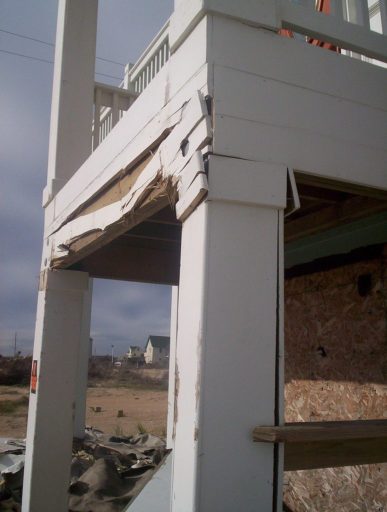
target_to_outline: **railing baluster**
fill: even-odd
[[[168,59],[167,45],[165,43],[164,45],[163,51],[164,55],[164,61],[165,63]]]
[[[348,16],[347,20],[352,23],[362,26],[369,29],[370,26],[369,19],[368,3],[367,0],[346,0],[347,8],[347,16]]]
[[[385,35],[387,35],[387,0],[379,0],[380,9],[381,23],[382,29],[382,33]]]
[[[344,20],[344,9],[343,0],[331,0],[331,14],[338,19]]]
[[[119,120],[119,115],[118,100],[119,100],[117,91],[113,93],[112,104],[112,117],[111,122],[112,128],[116,125]]]
[[[366,28],[370,31],[370,23],[369,12],[368,1],[366,0],[356,0],[357,4],[358,4],[359,18],[359,24],[365,28]]]
[[[95,150],[98,146],[100,142],[100,120],[101,98],[101,93],[102,95],[101,89],[97,88],[95,92],[95,98],[94,119],[93,142],[93,150]]]

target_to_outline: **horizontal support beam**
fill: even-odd
[[[93,277],[129,281],[171,285],[177,285],[179,280],[180,256],[180,243],[166,243],[149,240],[141,240],[120,238],[103,247],[76,264],[71,268],[79,270],[86,270]]]
[[[293,220],[291,218],[285,225],[285,241],[288,242],[347,223],[387,210],[387,202],[359,196],[341,202],[336,204],[324,207],[317,211]]]
[[[284,470],[287,471],[366,464],[371,464],[387,462],[387,420],[360,420],[356,421],[318,422],[288,423],[283,426],[264,426],[256,427],[253,432],[253,438],[255,442],[275,443],[285,443],[284,456]]]
[[[97,82],[95,82],[94,93],[94,102],[97,103],[97,91],[100,91],[100,97],[98,102],[100,107],[107,107],[112,108],[114,104],[113,96],[116,95],[118,98],[118,108],[122,110],[127,110],[133,101],[137,98],[138,94],[134,92],[118,87],[108,85]]]
[[[284,426],[261,426],[254,428],[253,435],[254,441],[265,442],[275,442],[296,443],[330,441],[341,441],[350,439],[387,438],[387,420],[358,420],[354,421],[311,422],[286,423]]]

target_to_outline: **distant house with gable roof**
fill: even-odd
[[[142,349],[138,346],[130,346],[126,356],[130,361],[135,362],[143,361],[144,353],[143,349]]]
[[[149,335],[145,348],[144,358],[146,363],[149,364],[165,363],[169,359],[170,345],[170,337],[166,336],[161,336]]]

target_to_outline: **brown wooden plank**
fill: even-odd
[[[287,423],[283,426],[261,427],[256,427],[253,432],[253,441],[264,442],[284,442],[284,471],[324,468],[366,464],[387,463],[387,420],[358,420],[356,421]]]
[[[259,442],[274,442],[297,443],[335,441],[339,441],[356,439],[387,438],[387,420],[358,420],[354,421],[314,422],[287,423],[283,426],[260,426],[255,428],[253,432],[253,440]]]

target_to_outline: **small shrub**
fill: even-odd
[[[0,385],[5,385],[9,386],[18,385],[28,385],[30,380],[32,357],[1,357],[0,374]]]
[[[4,400],[0,401],[0,414],[9,415],[15,413],[16,410],[21,407],[26,406],[28,405],[29,399],[27,396],[23,396],[18,399],[14,400]]]

